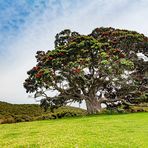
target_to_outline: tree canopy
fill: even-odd
[[[27,72],[28,76],[24,83],[25,88],[27,93],[34,93],[34,98],[42,96],[41,105],[47,108],[53,109],[71,102],[77,102],[81,103],[83,100],[86,102],[87,110],[89,114],[100,112],[102,103],[106,104],[107,108],[123,105],[127,106],[144,102],[148,102],[148,61],[138,57],[138,53],[142,53],[143,57],[148,57],[148,38],[145,36],[134,31],[124,30],[111,28],[105,28],[101,27],[93,30],[91,34],[85,35],[81,35],[68,29],[62,31],[55,36],[55,47],[53,50],[43,51],[37,51],[36,55],[37,65]],[[54,96],[53,96],[51,91],[56,92]]]

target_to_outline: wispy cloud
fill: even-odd
[[[34,56],[37,50],[49,50],[53,49],[54,44],[54,37],[56,33],[66,28],[70,28],[83,34],[87,34],[91,32],[95,27],[106,26],[110,26],[118,28],[124,28],[137,31],[148,35],[148,23],[146,19],[148,14],[148,1],[144,0],[134,0],[134,2],[130,0],[92,0],[94,1],[86,0],[63,0],[49,0],[48,2],[44,0],[26,0],[18,1],[17,5],[13,3],[7,1],[0,4],[0,8],[3,7],[0,11],[3,11],[3,13],[0,12],[0,76],[0,82],[1,86],[0,93],[0,100],[18,103],[31,103],[35,101],[28,98],[22,85],[23,81],[27,76],[26,71],[30,69],[36,63]],[[5,26],[8,26],[9,29],[6,29]]]

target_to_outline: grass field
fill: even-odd
[[[148,148],[148,113],[132,113],[134,114],[111,115],[100,115],[83,117],[62,119],[27,122],[12,124],[8,124],[0,125],[0,148],[14,148],[12,147],[21,148],[79,148]]]

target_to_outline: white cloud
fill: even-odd
[[[112,26],[118,28],[124,28],[138,31],[142,33],[147,34],[148,30],[148,23],[146,19],[148,15],[148,1],[140,0],[142,1],[135,1],[135,2],[128,0],[94,0],[92,1],[84,1],[83,0],[84,4],[77,4],[77,7],[71,9],[71,4],[69,4],[69,1],[62,1],[61,7],[62,5],[64,11],[61,15],[56,12],[60,12],[58,7],[56,5],[52,6],[52,11],[51,8],[51,2],[46,9],[43,14],[37,16],[35,12],[28,20],[26,20],[25,26],[21,32],[17,37],[13,36],[12,44],[8,45],[8,50],[10,51],[7,57],[1,61],[0,66],[1,71],[0,74],[0,82],[1,86],[0,93],[0,100],[17,103],[34,103],[34,100],[28,98],[28,94],[26,94],[22,84],[24,80],[27,76],[26,72],[35,64],[36,60],[34,56],[37,50],[48,50],[53,48],[54,44],[54,37],[56,33],[66,28],[70,28],[83,34],[87,34],[91,32],[95,27],[106,26]],[[76,1],[80,3],[80,1]]]

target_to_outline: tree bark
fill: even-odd
[[[86,105],[88,114],[95,114],[100,112],[101,110],[101,104],[96,98],[94,99],[86,100],[85,103],[86,101]]]

